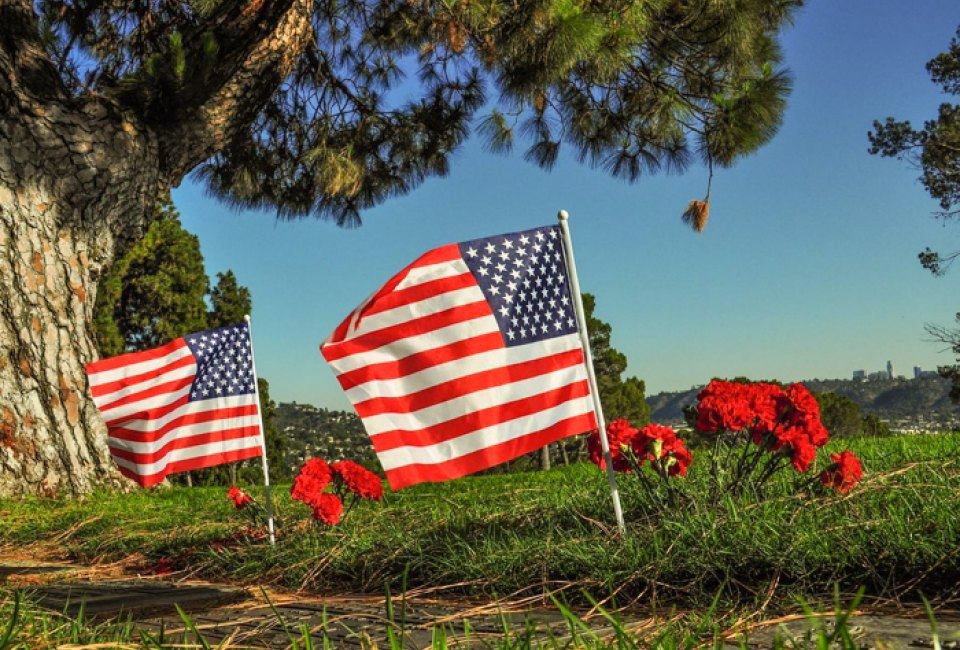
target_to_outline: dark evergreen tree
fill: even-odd
[[[176,208],[167,196],[159,206],[156,220],[150,225],[145,236],[120,258],[100,284],[93,316],[101,356],[114,356],[124,352],[144,350],[161,345],[187,333],[205,329],[207,325],[207,310],[204,298],[209,288],[198,238],[182,228]]]
[[[252,299],[249,289],[239,284],[233,271],[228,269],[225,273],[217,273],[217,283],[210,292],[210,299],[212,308],[208,316],[209,327],[220,327],[243,322],[245,315],[252,314]]]
[[[478,111],[495,97],[498,107],[479,124],[491,148],[503,150],[524,139],[527,159],[549,170],[565,145],[582,161],[631,182],[658,170],[682,170],[697,159],[709,166],[732,164],[768,141],[778,129],[790,83],[780,61],[778,34],[801,0],[654,0],[632,3],[615,0],[486,0],[200,1],[4,0],[0,5],[0,239],[0,337],[4,343],[0,369],[0,495],[42,490],[86,491],[111,474],[102,422],[85,390],[84,363],[97,358],[92,326],[97,279],[148,230],[157,200],[192,172],[214,193],[237,207],[273,208],[284,219],[312,215],[357,225],[362,210],[417,187],[428,176],[445,174]]]

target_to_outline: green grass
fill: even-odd
[[[273,490],[284,534],[276,545],[223,542],[245,524],[219,488],[182,488],[93,495],[83,500],[0,500],[0,543],[53,542],[78,562],[113,561],[134,553],[143,555],[145,568],[167,560],[197,575],[297,588],[381,593],[385,585],[398,592],[405,574],[408,588],[447,587],[459,593],[505,596],[559,591],[581,599],[584,592],[604,596],[614,594],[619,605],[634,601],[701,607],[719,593],[724,604],[749,607],[829,597],[834,584],[850,595],[861,585],[874,598],[957,598],[960,578],[960,433],[831,443],[833,452],[850,447],[864,461],[864,482],[845,498],[796,494],[791,470],[773,485],[767,499],[724,499],[715,507],[706,503],[706,460],[700,451],[684,487],[692,499],[663,513],[650,509],[632,476],[619,476],[629,535],[617,540],[606,476],[590,464],[562,467],[549,472],[475,477],[442,484],[418,485],[387,496],[382,504],[362,503],[342,526],[321,533],[302,526],[308,512],[283,487]],[[218,553],[210,544],[226,547]]]
[[[661,619],[651,619],[638,626],[631,626],[617,613],[596,605],[597,612],[604,625],[600,628],[589,625],[558,600],[553,601],[566,623],[566,630],[543,630],[531,619],[524,625],[511,626],[505,622],[502,636],[498,638],[485,637],[483,645],[493,650],[566,650],[570,648],[601,650],[691,650],[707,648],[719,650],[738,644],[741,650],[746,650],[749,638],[721,628],[712,606],[701,614],[671,615]],[[233,644],[229,638],[217,645],[207,640],[185,613],[178,608],[183,624],[182,631],[171,630],[151,633],[141,629],[132,620],[91,621],[81,614],[71,617],[41,608],[18,592],[8,593],[0,588],[0,650],[37,650],[43,648],[111,648],[121,650],[146,650],[260,648],[256,643]],[[834,616],[824,618],[807,609],[809,632],[798,636],[785,637],[782,630],[776,633],[770,646],[771,650],[860,650],[861,646],[848,622],[862,595],[858,592],[847,606],[841,607],[837,595]],[[325,622],[321,629],[310,629],[305,624],[294,630],[280,617],[289,642],[285,647],[291,650],[332,649],[338,647]],[[408,646],[403,618],[388,606],[384,628],[386,635],[385,650],[402,650]],[[450,637],[442,624],[433,629],[430,650],[445,650],[456,647],[471,647],[469,632],[461,643]],[[365,632],[356,638],[347,637],[342,645],[377,650],[377,643]],[[933,637],[937,639],[937,629],[931,608],[927,605]],[[463,630],[470,630],[469,621],[464,621]]]

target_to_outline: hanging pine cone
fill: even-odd
[[[682,216],[683,223],[690,225],[696,232],[703,232],[709,216],[709,199],[701,201],[694,199],[688,205]]]

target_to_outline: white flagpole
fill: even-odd
[[[274,520],[269,477],[269,473],[265,435],[265,427],[264,427],[256,369],[255,364],[255,356],[253,347],[251,316],[248,314],[244,316],[247,326],[250,339],[251,365],[254,377],[254,384],[259,422],[261,433],[262,463],[264,478],[264,490],[268,523],[269,538],[271,545],[275,545],[275,539]]]
[[[578,329],[584,354],[594,407],[599,429],[599,436],[606,465],[616,519],[621,537],[625,537],[626,532],[622,509],[606,433],[606,426],[602,409],[589,341],[584,311],[575,263],[572,241],[569,230],[568,221],[569,215],[564,209],[558,212],[558,219],[562,233],[565,252],[576,314],[578,321]]]

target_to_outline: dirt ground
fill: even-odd
[[[572,631],[560,611],[544,606],[540,598],[515,601],[473,602],[453,601],[441,592],[416,592],[387,601],[386,597],[337,594],[323,597],[203,582],[176,573],[160,576],[138,575],[132,568],[141,564],[137,558],[95,566],[79,566],[59,559],[54,549],[4,549],[0,554],[0,586],[24,590],[36,602],[52,611],[76,614],[83,605],[84,616],[96,618],[132,618],[140,629],[190,642],[194,627],[208,643],[251,648],[287,648],[309,634],[316,643],[326,637],[334,647],[391,647],[390,629],[395,639],[402,635],[404,648],[427,648],[441,629],[449,645],[486,646],[492,640],[508,635],[568,639]],[[854,613],[849,626],[859,647],[879,650],[935,648],[931,624],[921,607],[868,607]],[[777,633],[801,647],[818,625],[831,626],[833,614],[811,617],[793,615],[744,621],[725,633],[731,646],[744,641],[752,648],[770,647]],[[960,611],[940,610],[936,612],[939,650],[960,650]],[[667,620],[635,611],[619,612],[628,629],[642,636],[653,635]],[[576,612],[588,627],[578,633],[603,637],[614,633],[599,611]],[[189,626],[175,609],[177,605],[188,614]]]

